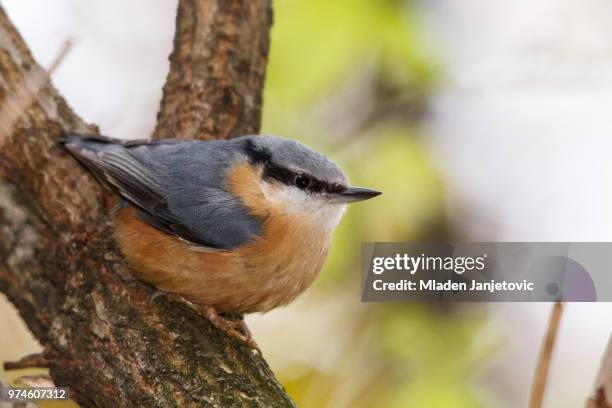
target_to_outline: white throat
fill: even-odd
[[[280,186],[263,183],[262,190],[267,199],[284,210],[289,214],[297,214],[307,219],[313,225],[317,225],[331,233],[341,219],[346,209],[346,204],[342,203],[332,203],[327,201],[324,197],[306,192],[290,186]]]

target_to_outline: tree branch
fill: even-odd
[[[269,46],[269,29],[272,23],[272,10],[269,0],[238,1],[216,0],[180,0],[178,10],[173,52],[170,56],[170,69],[165,86],[154,137],[158,138],[177,137],[196,139],[220,139],[257,133],[260,127],[263,84]]]
[[[57,385],[69,386],[79,402],[86,406],[222,406],[285,407],[294,405],[259,354],[214,329],[208,321],[186,306],[163,298],[150,304],[149,298],[154,289],[138,281],[125,281],[120,277],[129,275],[112,237],[111,200],[95,180],[56,146],[57,137],[64,131],[96,132],[76,115],[52,86],[46,82],[13,128],[0,137],[0,290],[14,303],[25,322],[42,345],[52,378]],[[258,130],[261,94],[271,13],[268,1],[180,1],[174,53],[160,111],[157,135],[209,138],[214,136],[223,137]],[[4,12],[0,8],[0,107],[17,108],[16,94],[34,78],[47,76],[37,64]]]

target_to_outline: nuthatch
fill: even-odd
[[[59,142],[100,181],[129,204],[116,213],[116,238],[124,256],[138,277],[164,292],[179,295],[202,308],[217,327],[236,333],[236,327],[216,313],[237,316],[255,312],[264,312],[291,302],[313,282],[324,264],[332,232],[343,214],[347,203],[368,199],[381,194],[373,190],[349,186],[347,177],[341,169],[323,155],[297,142],[273,136],[247,136],[223,141],[149,140],[125,141],[90,135],[67,134]]]

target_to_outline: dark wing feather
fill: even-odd
[[[161,187],[149,170],[128,153],[120,144],[111,139],[106,140],[99,137],[75,139],[64,138],[62,142],[66,149],[72,154],[102,182],[134,205],[149,213],[158,213],[157,217],[166,223],[175,221],[167,210],[167,204],[161,192]]]
[[[218,187],[188,185],[194,181],[192,176],[180,174],[182,163],[176,163],[177,157],[184,157],[171,149],[162,149],[167,145],[176,146],[181,142],[172,140],[164,141],[124,141],[96,136],[84,136],[76,134],[67,134],[59,142],[103,183],[139,209],[138,214],[141,220],[158,229],[175,235],[195,245],[220,249],[226,249],[239,245],[259,232],[259,223],[251,220],[244,208],[236,204],[229,193]],[[177,194],[175,189],[180,189],[184,182],[188,187],[184,194]],[[140,149],[143,145],[146,149],[141,155],[134,149]],[[171,151],[165,157],[162,153],[166,151]],[[221,211],[222,216],[213,216]],[[204,197],[196,196],[205,193]]]

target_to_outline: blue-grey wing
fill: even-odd
[[[218,249],[230,249],[244,244],[261,233],[261,222],[249,214],[248,209],[225,189],[224,180],[227,171],[235,161],[242,158],[233,141],[204,142],[171,140],[157,141],[122,141],[96,136],[68,134],[61,141],[62,145],[101,181],[137,208],[140,218],[151,226],[190,242],[195,245]]]

